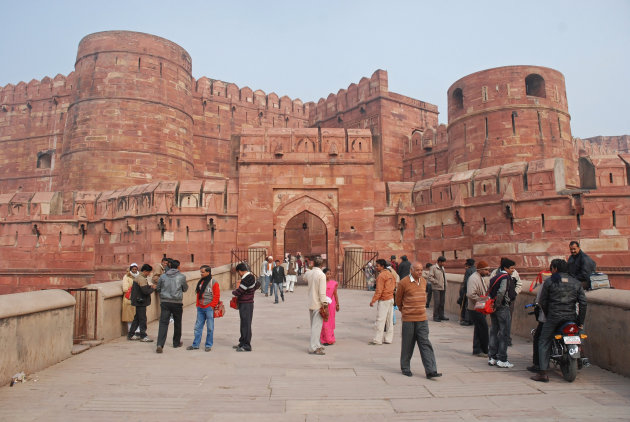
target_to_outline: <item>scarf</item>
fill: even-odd
[[[196,291],[197,297],[199,297],[200,293],[203,293],[206,289],[212,278],[212,276],[210,275],[200,279],[197,284],[195,291]]]

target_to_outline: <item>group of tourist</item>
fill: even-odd
[[[392,344],[394,335],[394,308],[402,313],[400,368],[404,375],[411,376],[410,361],[417,343],[426,377],[430,379],[440,377],[430,339],[427,311],[431,293],[435,296],[432,318],[434,322],[448,321],[444,309],[447,280],[445,271],[446,257],[438,257],[435,264],[412,263],[403,255],[399,263],[393,255],[390,261],[377,259],[374,266],[374,293],[369,305],[377,307],[374,335],[369,345]],[[507,369],[514,366],[508,359],[512,314],[522,283],[512,259],[502,256],[498,268],[493,268],[485,260],[466,259],[464,281],[458,302],[461,306],[460,324],[473,326],[473,356],[488,357],[488,365]],[[590,287],[590,274],[595,271],[595,263],[582,251],[577,241],[571,241],[569,260],[555,259],[550,264],[550,276],[538,291],[537,301],[542,309],[534,344],[533,365],[526,368],[537,373],[532,380],[546,382],[552,336],[559,322],[575,317],[581,329],[586,313],[586,302],[584,290]],[[151,302],[151,293],[159,292],[161,310],[156,352],[163,353],[170,319],[174,322],[173,347],[181,347],[181,322],[183,306],[183,294],[188,288],[186,278],[179,270],[179,261],[165,257],[154,272],[152,266],[145,264],[139,269],[136,263],[131,264],[123,280],[123,321],[128,322],[128,339],[151,342],[146,333],[146,308]],[[255,292],[260,289],[265,296],[274,295],[276,304],[279,296],[284,301],[284,293],[294,291],[297,276],[301,271],[298,256],[287,255],[283,263],[268,256],[261,265],[261,277],[257,280],[246,262],[239,263],[235,268],[241,279],[232,294],[237,302],[240,320],[240,338],[233,348],[238,352],[251,352],[252,324]],[[308,284],[309,309],[311,333],[308,353],[316,355],[325,355],[324,347],[335,344],[335,315],[339,311],[338,284],[331,269],[323,268],[322,257],[316,257],[309,263],[304,263],[304,278]],[[199,350],[204,324],[206,328],[205,352],[213,350],[214,310],[220,300],[219,283],[212,278],[211,268],[205,265],[200,268],[200,278],[195,289],[197,314],[193,343],[186,349]],[[478,312],[476,304],[489,298],[495,300],[489,328],[485,313]]]
[[[508,348],[511,344],[511,323],[515,300],[521,289],[521,282],[515,267],[515,262],[503,256],[500,261],[500,267],[493,270],[486,261],[480,261],[474,266],[475,270],[466,279],[466,293],[468,314],[474,326],[472,355],[488,358],[488,365],[511,369],[514,365],[508,359]],[[587,305],[584,291],[591,273],[595,271],[595,263],[581,251],[577,241],[571,241],[570,246],[570,255],[568,262],[562,259],[553,259],[550,266],[551,277],[547,278],[537,292],[536,303],[540,304],[542,311],[538,317],[539,324],[535,333],[533,349],[533,365],[526,368],[537,373],[531,380],[543,382],[549,381],[546,371],[549,365],[551,342],[559,323],[575,319],[582,330],[586,313]],[[487,298],[494,299],[494,311],[490,313],[491,327],[488,327],[486,315],[477,311],[475,306],[478,302],[487,300]],[[578,277],[583,277],[583,282]]]

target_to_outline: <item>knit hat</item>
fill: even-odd
[[[488,263],[486,261],[482,260],[477,263],[477,269],[488,269],[489,267]]]
[[[130,263],[129,269],[131,269],[133,267],[138,267],[137,263],[132,263],[131,265]]]

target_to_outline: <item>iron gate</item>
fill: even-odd
[[[76,302],[74,310],[74,319],[73,342],[75,345],[86,340],[96,340],[97,332],[98,293],[98,289],[78,288],[73,289],[64,289],[74,297]]]
[[[239,263],[244,262],[249,266],[249,270],[257,279],[260,274],[260,271],[263,261],[268,257],[266,248],[250,248],[248,249],[231,249],[231,287],[232,289],[236,288],[238,278],[238,274],[235,270],[236,265]]]
[[[344,255],[342,288],[366,290],[370,288],[375,283],[376,275],[375,262],[378,257],[378,252],[372,251],[366,251],[359,249],[346,249]]]

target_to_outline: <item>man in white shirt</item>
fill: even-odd
[[[324,314],[327,315],[328,309],[328,301],[326,297],[326,277],[321,268],[324,260],[319,256],[314,259],[312,270],[308,271],[304,276],[308,283],[309,299],[309,306],[311,329],[310,344],[308,352],[311,354],[321,355],[325,355],[324,348],[320,342],[320,338],[323,321],[323,317],[320,313],[320,309],[323,309]]]

